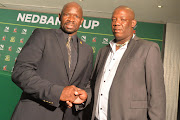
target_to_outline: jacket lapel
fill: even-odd
[[[100,69],[102,71],[103,70],[108,56],[111,48],[110,49],[110,45],[107,45],[105,48],[105,50],[102,50],[102,54],[101,52],[102,56],[101,54],[102,58],[101,56],[99,61],[100,65],[98,67],[97,73],[98,73]]]
[[[68,58],[67,49],[65,45],[65,41],[64,39],[63,41],[64,37],[63,33],[61,29],[57,29],[56,32],[57,41],[59,46],[59,50],[61,53],[61,54],[57,54],[57,55],[59,58],[63,57],[64,61],[63,61],[65,65],[67,76],[69,79],[69,71],[68,62]],[[62,54],[62,56],[60,55]]]
[[[122,57],[122,58],[118,66],[116,73],[121,73],[124,67],[127,63],[127,61],[128,61],[130,56],[134,49],[136,44],[136,39],[139,39],[135,36],[134,38],[129,41],[131,42],[129,42],[126,50],[123,56]],[[114,80],[116,80],[117,74],[116,74],[114,78]]]

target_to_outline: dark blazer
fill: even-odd
[[[143,40],[135,36],[134,39],[131,39],[125,52],[120,62],[118,67],[109,92],[108,109],[108,120],[165,120],[166,105],[165,90],[163,75],[163,67],[159,47],[156,43],[148,41]],[[102,72],[109,52],[111,48],[107,45],[99,51],[97,56],[94,70],[93,79],[95,81],[94,98],[94,103],[93,107],[92,120],[94,120],[97,103],[98,93],[100,85],[101,78],[103,73]]]
[[[60,29],[36,29],[31,36],[23,48],[20,54],[19,54],[13,70],[12,77],[13,82],[23,90],[23,92],[19,102],[15,109],[15,110],[12,116],[12,120],[70,120],[76,119],[78,112],[67,107],[65,103],[59,101],[61,93],[64,87],[71,85],[74,85],[80,88],[85,89],[86,85],[88,84],[90,75],[92,70],[92,66],[93,56],[92,48],[84,42],[78,38],[78,58],[74,73],[71,79],[69,79],[68,56],[64,38],[63,35],[63,31]]]

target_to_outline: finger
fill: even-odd
[[[74,95],[78,96],[79,95],[78,91],[75,91]]]
[[[69,101],[66,101],[66,103],[68,107],[69,108],[70,108],[74,105]]]
[[[84,102],[86,100],[83,100],[78,97],[73,103],[76,104],[80,104]]]
[[[79,97],[74,95],[70,97],[68,101],[70,101],[72,103]]]
[[[78,89],[78,94],[87,94],[85,90],[80,89],[79,91]]]
[[[77,92],[79,93],[79,98],[83,100],[86,100],[88,96],[86,92],[87,91],[82,90]]]

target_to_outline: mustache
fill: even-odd
[[[121,28],[113,28],[113,30],[124,30]]]
[[[67,24],[74,24],[74,22],[72,21],[68,21],[64,24],[66,25]]]

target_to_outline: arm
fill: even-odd
[[[147,83],[148,97],[148,113],[150,120],[165,120],[166,106],[166,98],[165,91],[164,78],[163,76],[164,74],[162,62],[160,54],[159,46],[156,44],[152,44],[152,45],[149,50],[146,60],[146,79]]]

